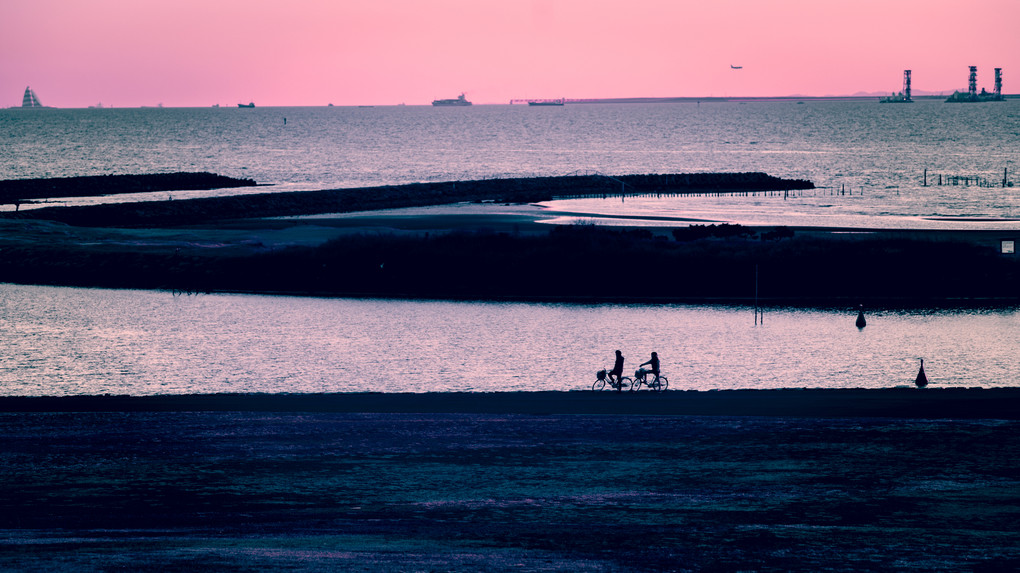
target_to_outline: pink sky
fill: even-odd
[[[535,0],[173,0],[0,0],[0,107],[19,105],[25,86],[33,86],[43,104],[59,107],[164,105],[187,106],[232,105],[253,100],[260,106],[397,104],[420,105],[465,91],[475,103],[506,103],[512,98],[593,98],[597,97],[833,95],[900,90],[903,69],[912,68],[914,90],[948,91],[965,88],[969,64],[979,67],[979,87],[993,88],[993,68],[1002,66],[1006,93],[1020,93],[1020,0]]]

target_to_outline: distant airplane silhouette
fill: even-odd
[[[741,69],[742,69],[742,66],[738,66],[730,65],[731,69],[736,69],[734,70]]]

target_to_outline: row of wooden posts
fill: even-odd
[[[971,176],[949,175],[938,174],[938,181],[936,185],[933,180],[932,185],[970,186],[987,187],[992,187],[999,186],[1000,182],[992,182],[988,178],[977,176]],[[1008,178],[1008,167],[1003,169],[1003,176],[1001,182],[1001,187],[1011,187],[1012,185]],[[923,181],[922,186],[929,186],[928,175],[928,170],[924,168]]]

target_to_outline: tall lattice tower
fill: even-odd
[[[970,73],[969,78],[968,89],[969,97],[972,99],[977,99],[977,66],[969,66]]]
[[[904,70],[903,89],[903,95],[905,101],[911,101],[911,70],[907,69],[908,70]]]
[[[995,68],[994,85],[994,92],[996,99],[1002,99],[1002,81],[1001,72],[1002,68]]]

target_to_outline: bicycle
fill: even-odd
[[[648,376],[652,372],[641,367],[635,372],[633,384],[630,391],[637,391],[643,383],[648,388],[657,392],[661,392],[666,390],[668,386],[668,378],[662,374],[648,381]]]
[[[609,371],[606,369],[601,369],[596,374],[597,378],[592,387],[592,391],[600,391],[606,389],[607,383],[614,390],[623,391],[632,389],[632,380],[628,377],[622,377],[618,380],[614,381],[609,375]]]

